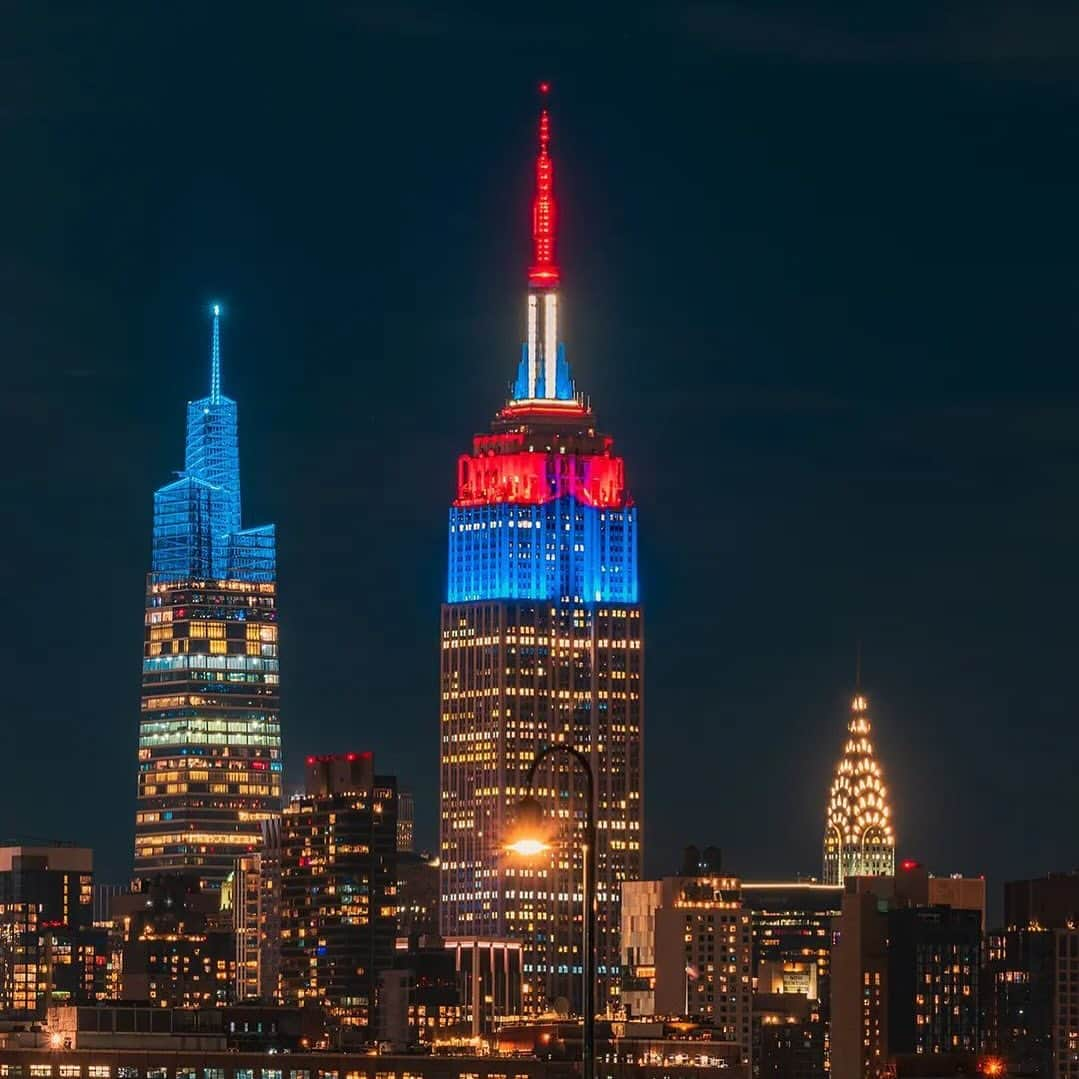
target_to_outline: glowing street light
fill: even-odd
[[[595,929],[596,830],[594,810],[594,775],[588,757],[578,750],[564,743],[557,743],[541,749],[530,765],[526,778],[527,788],[532,789],[536,770],[549,755],[564,754],[581,767],[586,777],[586,826],[582,849],[583,860],[582,977],[582,1079],[594,1079],[595,1043],[595,994],[596,972]],[[524,856],[535,856],[552,849],[544,833],[542,807],[531,794],[518,803],[516,818],[516,837],[505,849]]]

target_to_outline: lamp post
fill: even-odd
[[[587,802],[585,836],[582,845],[583,864],[582,991],[583,1030],[582,1035],[582,1079],[594,1079],[595,1053],[595,995],[596,973],[595,924],[596,833],[594,807],[594,774],[588,758],[578,750],[564,743],[555,743],[540,750],[532,761],[526,776],[527,788],[532,791],[536,771],[542,762],[550,756],[563,754],[581,766],[586,778],[586,796]],[[506,848],[519,854],[533,856],[549,849],[540,829],[543,815],[541,806],[530,793],[518,804],[517,821],[519,838]]]

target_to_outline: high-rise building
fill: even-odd
[[[790,881],[741,882],[742,903],[751,915],[754,992],[753,1003],[753,1072],[762,1079],[797,1079],[806,1073],[818,1075],[824,1071],[829,1035],[830,971],[833,920],[840,915],[843,886],[796,880]]]
[[[281,818],[263,821],[263,841],[259,851],[238,858],[235,869],[222,886],[222,909],[230,911],[236,948],[235,1001],[257,1000],[270,1003],[277,995],[280,964],[281,895]]]
[[[107,932],[92,927],[93,887],[92,850],[71,845],[0,846],[0,1012],[27,1017],[42,1017],[50,1006],[66,1003],[89,1004],[104,995],[108,945]]]
[[[841,913],[843,888],[839,885],[828,885],[813,881],[743,881],[741,885],[742,903],[750,911],[753,939],[753,976],[757,979],[762,963],[769,963],[771,976],[780,971],[784,981],[783,990],[768,989],[763,991],[802,992],[827,1004],[833,920]]]
[[[113,898],[112,911],[121,969],[121,1000],[150,1001],[157,1008],[192,1008],[221,1006],[232,999],[235,976],[235,947],[233,935],[220,911],[219,892],[203,889],[199,875],[170,873],[138,881],[131,893]]]
[[[1009,1074],[1039,1075],[1051,1079],[1075,1079],[1079,1070],[1079,873],[1060,873],[1037,879],[1007,882],[1004,887],[1004,928],[991,933],[988,937],[985,986],[986,1048],[1004,1058]]]
[[[216,886],[230,873],[237,857],[259,848],[261,822],[279,814],[281,806],[278,639],[274,525],[241,529],[237,404],[222,394],[219,307],[213,308],[210,394],[188,404],[185,467],[179,478],[155,492],[152,569],[147,582],[135,841],[135,874],[143,878],[164,872],[195,873]]]
[[[859,690],[852,699],[843,752],[837,764],[828,799],[823,842],[823,881],[827,884],[842,884],[847,877],[890,876],[895,872],[895,834],[888,793],[871,738],[871,726],[866,696]]]
[[[316,1005],[322,1007],[333,1024],[345,1027],[367,1027],[372,1021],[379,973],[393,968],[396,934],[396,778],[375,775],[373,756],[370,752],[308,757],[305,793],[292,798],[282,814],[281,867],[281,1001],[294,1006]]]
[[[637,512],[626,487],[624,464],[610,437],[598,432],[590,405],[576,392],[561,340],[560,271],[555,258],[555,209],[548,109],[541,111],[524,343],[511,398],[457,464],[457,496],[450,511],[447,590],[441,616],[441,918],[445,936],[524,940],[524,1009],[535,1013],[562,997],[579,1013],[581,972],[581,842],[585,816],[583,776],[562,757],[551,758],[537,774],[533,792],[557,829],[548,856],[526,860],[504,854],[516,803],[526,792],[526,774],[539,748],[556,741],[574,747],[589,760],[595,776],[598,1008],[618,989],[620,882],[641,876],[643,671],[643,633],[637,574]]]
[[[714,1027],[718,1039],[740,1044],[743,1064],[751,1063],[751,918],[742,903],[738,879],[703,875],[671,877],[656,881],[630,881],[623,884],[622,929],[623,964],[630,989],[624,1003],[637,1009],[634,1014],[697,1019]]]
[[[952,1054],[974,1054],[981,1048],[980,971],[982,949],[981,910],[929,904],[929,877],[922,866],[905,862],[895,877],[848,878],[832,952],[831,977],[831,1072],[834,1079],[872,1079],[898,1057],[910,1055],[939,1057]]]

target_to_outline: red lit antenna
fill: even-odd
[[[529,271],[529,285],[536,288],[555,288],[559,284],[560,274],[555,258],[556,207],[553,192],[553,164],[549,153],[550,137],[550,117],[546,102],[550,89],[550,83],[540,82],[539,87],[542,102],[539,123],[539,152],[536,164],[536,192],[533,204],[533,261]]]

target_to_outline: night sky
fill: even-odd
[[[245,523],[278,522],[285,744],[291,788],[304,753],[366,749],[416,791],[421,841],[435,842],[437,803],[437,624],[456,459],[503,401],[522,335],[537,80],[551,79],[567,352],[577,380],[623,453],[640,514],[647,636],[646,861],[649,872],[673,871],[685,842],[721,845],[728,870],[745,875],[819,873],[824,798],[843,737],[858,643],[903,856],[942,872],[986,873],[995,895],[1003,879],[1076,866],[1077,655],[1079,587],[1079,18],[986,4],[871,16],[854,3],[568,8],[534,3],[514,17],[431,5],[123,5],[13,6],[0,45],[3,225],[0,235],[3,625],[0,834],[78,839],[96,848],[100,880],[125,880],[131,865],[144,575],[150,559],[151,493],[182,466],[184,405],[208,384],[208,301],[223,301],[224,391],[239,401]]]

